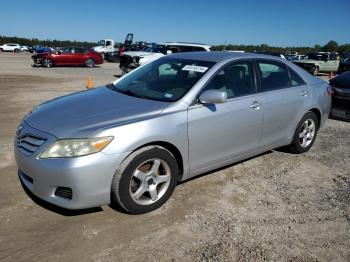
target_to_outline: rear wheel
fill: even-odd
[[[157,146],[148,146],[133,153],[127,158],[123,162],[114,176],[112,184],[112,199],[118,203],[123,209],[133,214],[147,213],[163,205],[169,198],[173,192],[177,182],[178,172],[179,172],[177,162],[171,153],[164,148]]]
[[[47,58],[45,58],[42,63],[43,65],[43,67],[47,68],[51,68],[53,65],[53,61],[51,59]]]
[[[319,68],[317,66],[313,66],[311,69],[311,73],[315,76],[317,76],[319,72]]]
[[[308,112],[308,113],[304,115],[304,116],[299,123],[295,131],[292,143],[289,147],[290,150],[295,153],[302,153],[308,151],[312,146],[316,138],[319,124],[318,121],[317,116],[312,112]]]
[[[85,66],[89,68],[93,68],[95,63],[93,59],[90,58],[85,61]]]
[[[16,53],[19,53],[20,50],[16,48],[17,49],[14,49],[15,54]]]

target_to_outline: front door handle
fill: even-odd
[[[253,109],[260,109],[260,108],[262,104],[257,101],[254,101],[249,107]]]
[[[302,96],[306,97],[308,94],[309,93],[305,90],[303,90],[298,94],[301,96]]]

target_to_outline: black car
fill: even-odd
[[[331,117],[333,118],[340,119],[348,121],[350,121],[350,71],[343,73],[335,77],[330,80],[330,84],[333,89],[332,104]]]
[[[338,72],[339,74],[347,71],[350,71],[350,58],[345,58],[345,59],[340,61]]]
[[[109,62],[116,62],[116,63],[120,62],[120,56],[118,51],[116,52],[109,52],[105,54],[104,59]]]

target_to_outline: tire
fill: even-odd
[[[42,62],[43,67],[47,68],[51,68],[53,65],[53,61],[51,59],[47,58],[45,58]]]
[[[295,131],[292,142],[289,147],[290,152],[297,153],[297,154],[307,152],[312,146],[316,138],[319,126],[319,122],[317,117],[315,113],[308,111],[310,112],[306,113],[300,121]]]
[[[159,146],[147,146],[136,151],[124,160],[114,175],[111,188],[112,200],[118,204],[126,211],[132,214],[141,214],[149,212],[158,208],[164,204],[171,197],[176,185],[179,172],[177,162],[172,154],[164,148]]]
[[[20,50],[16,48],[17,49],[14,49],[15,54],[16,53],[19,53]]]
[[[319,68],[317,66],[313,66],[310,71],[312,74],[312,75],[317,76],[319,72]]]
[[[89,68],[93,68],[95,63],[96,62],[92,59],[90,58],[86,60],[85,61],[85,66]]]

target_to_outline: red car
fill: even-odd
[[[60,49],[56,52],[36,54],[31,57],[34,61],[34,66],[39,66],[41,65],[45,67],[49,68],[56,65],[68,65],[85,66],[89,68],[95,67],[94,65],[103,63],[103,59],[101,54],[85,48],[71,47],[65,47]]]

